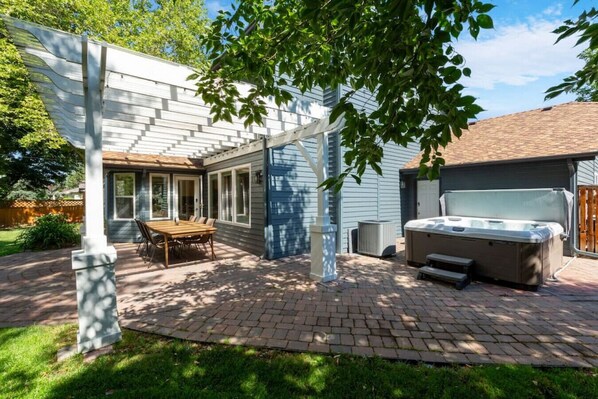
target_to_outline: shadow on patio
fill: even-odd
[[[521,363],[551,365],[588,365],[596,362],[596,304],[585,296],[559,297],[560,289],[570,290],[570,283],[555,283],[535,293],[475,282],[464,291],[457,291],[447,284],[415,280],[416,269],[404,265],[400,257],[383,260],[354,255],[338,255],[339,281],[324,285],[309,280],[309,258],[304,255],[273,261],[261,261],[254,256],[170,270],[167,274],[149,272],[134,279],[119,277],[119,306],[123,325],[133,329],[198,341],[253,345],[284,349],[350,353],[429,362],[494,363]],[[580,293],[596,286],[595,279],[574,282]],[[592,260],[578,260],[580,269]]]
[[[401,256],[384,260],[356,255],[338,255],[339,280],[328,284],[318,284],[309,279],[310,262],[307,254],[268,262],[229,247],[217,248],[218,261],[204,261],[175,265],[166,271],[162,265],[145,263],[134,253],[136,244],[119,244],[118,249],[117,280],[120,321],[123,327],[196,341],[254,345],[291,350],[376,355],[387,358],[431,362],[488,363],[517,363],[588,366],[598,364],[598,277],[595,272],[596,260],[578,259],[562,273],[560,282],[549,283],[537,292],[521,291],[490,284],[475,282],[461,292],[446,284],[415,280],[416,268],[405,266]],[[0,326],[72,321],[76,316],[74,279],[70,266],[70,250],[22,254],[0,258]]]

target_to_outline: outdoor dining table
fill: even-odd
[[[168,251],[168,241],[171,239],[209,234],[209,241],[213,261],[215,258],[213,240],[213,235],[217,230],[215,227],[190,221],[179,221],[178,224],[171,220],[167,220],[165,221],[154,221],[146,223],[147,227],[154,232],[163,235],[164,239],[164,245],[165,265],[167,269],[169,264]]]

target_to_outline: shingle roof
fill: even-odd
[[[103,151],[103,163],[107,166],[120,166],[139,167],[159,169],[171,169],[194,170],[203,170],[203,163],[201,159],[183,157],[150,155],[146,154],[128,153],[109,151]]]
[[[471,124],[463,133],[460,139],[455,139],[441,152],[447,166],[487,163],[535,158],[560,157],[598,152],[598,102],[571,102],[550,107],[511,114],[479,121]],[[418,168],[422,154],[419,154],[405,165],[404,169]]]

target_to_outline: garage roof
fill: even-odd
[[[476,165],[474,164],[553,158],[573,158],[586,157],[598,154],[598,102],[572,102],[559,105],[482,120],[470,124],[468,130],[463,131],[462,137],[449,144],[441,153],[446,162],[445,166]],[[421,153],[405,165],[404,169],[417,169],[421,158]]]

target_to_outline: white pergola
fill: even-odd
[[[72,262],[76,275],[79,324],[78,347],[79,352],[90,351],[115,342],[121,337],[116,306],[116,292],[114,266],[117,256],[115,248],[108,245],[104,231],[102,150],[110,151],[199,158],[207,165],[247,153],[263,150],[264,139],[268,148],[294,143],[316,174],[319,186],[327,177],[328,153],[327,133],[343,128],[343,119],[329,124],[326,108],[318,104],[297,101],[285,107],[277,107],[272,100],[267,102],[268,113],[263,126],[252,125],[245,129],[241,120],[226,122],[213,122],[208,105],[195,95],[195,86],[187,79],[194,71],[190,68],[107,44],[0,15],[3,20],[59,133],[75,146],[85,150],[86,173],[85,230],[81,250],[73,251]],[[327,191],[318,186],[318,214],[315,225],[311,225],[312,245],[311,277],[320,281],[336,279],[335,242],[336,226],[329,223]],[[315,161],[302,145],[301,140],[317,137],[317,156]],[[251,85],[238,83],[240,93],[250,91]]]

